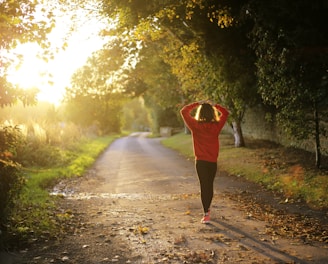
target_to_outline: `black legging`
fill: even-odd
[[[204,213],[207,213],[210,207],[212,201],[213,195],[213,185],[217,170],[217,163],[215,162],[211,162],[200,160],[196,160],[196,171],[199,179],[201,191],[201,199],[204,211]]]

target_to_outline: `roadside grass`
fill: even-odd
[[[24,243],[31,239],[39,237],[53,237],[63,231],[60,222],[70,216],[62,212],[58,212],[56,208],[56,197],[49,194],[49,190],[57,183],[64,178],[77,177],[82,176],[86,171],[94,162],[110,143],[121,135],[112,135],[110,136],[102,137],[85,140],[75,143],[73,148],[69,150],[64,150],[69,158],[67,162],[60,167],[52,168],[25,168],[24,172],[27,180],[24,188],[12,211],[10,225],[8,228],[11,237],[9,239],[18,246],[18,241]]]
[[[313,154],[300,150],[292,149],[280,146],[276,144],[265,141],[259,141],[246,139],[246,143],[247,147],[239,148],[234,148],[234,140],[231,134],[220,134],[220,144],[219,165],[220,169],[226,171],[230,174],[258,183],[269,189],[283,194],[285,202],[304,201],[309,205],[316,208],[328,208],[328,171],[314,168]],[[191,135],[180,133],[161,141],[163,145],[176,150],[188,158],[193,158],[193,153]]]

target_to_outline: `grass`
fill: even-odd
[[[46,194],[48,193],[47,188],[50,188],[57,182],[61,179],[75,176],[82,176],[85,171],[91,166],[99,155],[117,136],[113,135],[114,136],[102,137],[96,138],[92,140],[86,140],[79,143],[78,144],[75,149],[70,151],[70,162],[60,167],[54,168],[34,168],[26,169],[27,179],[27,183],[23,193],[24,198],[29,201],[39,200],[38,197],[42,197],[44,192]]]
[[[287,148],[269,142],[250,140],[246,140],[247,147],[239,148],[234,148],[234,140],[232,136],[228,134],[220,134],[220,145],[219,163],[220,169],[226,171],[230,174],[243,177],[253,182],[259,183],[269,189],[282,193],[290,201],[301,200],[316,208],[328,208],[328,174],[327,170],[318,170],[314,168],[313,155],[305,151]],[[188,158],[193,158],[192,140],[190,135],[180,133],[163,140],[162,144],[178,151]]]
[[[114,140],[119,136],[114,134],[112,136],[102,137],[83,141],[78,143],[74,150],[69,150],[70,162],[61,167],[51,168],[31,168],[25,170],[27,181],[18,201],[16,201],[16,205],[12,212],[10,231],[14,239],[14,244],[18,241],[24,241],[31,238],[31,235],[36,237],[51,236],[61,231],[59,223],[62,214],[56,211],[56,197],[50,196],[49,189],[62,179],[72,177],[77,177],[83,175],[86,170],[92,165],[102,151]]]

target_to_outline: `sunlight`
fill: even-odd
[[[104,28],[106,24],[100,23],[99,19],[90,19],[86,21],[80,21],[80,24],[72,34],[69,30],[71,22],[68,15],[64,21],[63,18],[60,22],[49,36],[53,49],[62,46],[65,41],[67,42],[67,48],[56,53],[54,59],[47,62],[38,57],[43,51],[36,43],[29,43],[18,46],[15,50],[11,51],[13,57],[21,54],[22,58],[19,65],[16,58],[16,65],[12,65],[8,73],[8,81],[24,89],[37,88],[41,91],[38,95],[38,101],[46,101],[58,105],[61,103],[65,92],[65,88],[70,85],[70,79],[73,73],[86,62],[87,58],[96,50],[100,49],[106,40],[98,36],[98,32]]]
[[[42,74],[42,64],[40,60],[36,59],[36,54],[37,56],[36,50],[36,46],[32,44],[26,44],[26,46],[23,46],[17,49],[18,52],[24,54],[24,57],[23,62],[21,66],[17,68],[15,72],[11,74],[9,80],[14,83],[19,85],[23,88],[30,88],[35,86],[39,86],[40,77]]]

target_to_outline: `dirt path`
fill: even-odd
[[[236,177],[228,176],[221,171],[215,181],[215,195],[212,206],[212,223],[208,225],[199,224],[202,215],[198,182],[194,171],[193,162],[187,160],[173,151],[162,147],[158,139],[146,138],[146,134],[134,134],[128,137],[116,140],[104,154],[99,158],[94,167],[85,177],[68,182],[64,182],[57,186],[57,191],[66,193],[58,210],[70,218],[71,226],[63,240],[43,242],[20,253],[24,263],[74,263],[85,264],[108,263],[322,263],[328,263],[328,244],[311,239],[312,232],[295,232],[308,224],[315,229],[313,233],[325,233],[324,226],[320,221],[327,224],[327,213],[313,211],[300,205],[281,204],[279,198],[255,185]],[[306,217],[307,222],[298,221],[299,217]],[[281,229],[293,229],[293,225],[296,229],[291,232]]]

